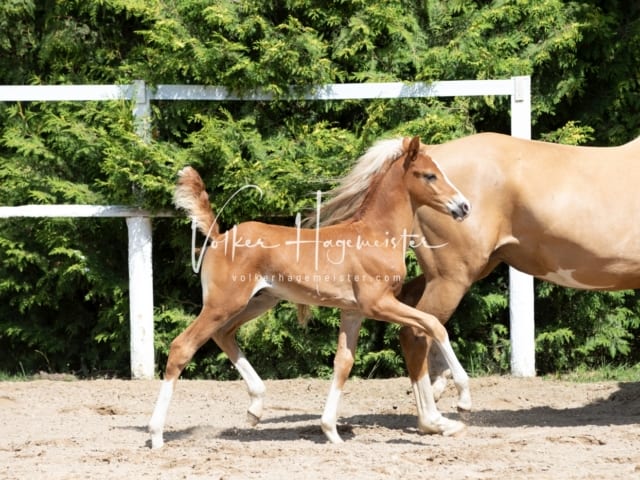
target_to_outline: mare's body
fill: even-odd
[[[416,211],[416,233],[422,234],[430,245],[448,244],[441,248],[417,247],[416,252],[424,275],[406,284],[400,298],[446,323],[473,282],[483,278],[502,262],[534,276],[567,287],[596,290],[640,289],[640,223],[637,217],[640,210],[640,139],[618,147],[579,147],[519,139],[505,135],[485,133],[462,138],[438,145],[428,145],[427,152],[441,167],[454,184],[463,191],[473,206],[473,212],[465,222],[458,224],[445,216],[425,208]],[[419,417],[430,369],[437,398],[444,388],[446,367],[436,349],[427,355],[428,342],[420,332],[403,326],[400,337],[410,377],[417,395]],[[338,351],[337,358],[351,354]]]

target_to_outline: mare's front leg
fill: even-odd
[[[432,395],[437,402],[447,385],[447,375],[451,373],[447,363],[439,348],[430,348],[431,339],[421,330],[403,325],[400,331],[400,343],[415,394],[418,407],[426,396]],[[436,316],[442,323],[446,323],[459,303],[463,295],[468,290],[468,285],[438,277],[425,283],[424,276],[420,276],[405,284],[399,297],[402,302],[415,307],[419,310]],[[471,409],[471,399],[470,392],[468,388],[459,390],[458,409],[462,411],[467,411]],[[430,383],[430,389],[426,388],[426,383]]]
[[[322,429],[329,441],[335,444],[343,442],[337,431],[337,412],[344,385],[354,364],[355,352],[357,346],[358,336],[362,321],[362,313],[355,311],[349,311],[341,310],[341,321],[336,354],[334,358],[334,372],[329,394],[326,402],[325,407],[321,420],[321,425]]]

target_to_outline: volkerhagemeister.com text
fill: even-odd
[[[249,282],[254,283],[262,281],[268,284],[283,283],[287,282],[292,283],[319,283],[326,282],[337,283],[348,282],[352,283],[367,282],[402,282],[403,276],[395,274],[391,275],[342,274],[286,274],[282,273],[265,275],[259,273],[235,274],[230,275],[233,282]]]

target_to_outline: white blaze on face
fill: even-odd
[[[432,159],[434,163],[440,171],[446,184],[450,186],[454,190],[457,192],[452,198],[454,202],[458,205],[466,204],[469,208],[469,212],[471,205],[468,200],[450,180],[438,162]]]
[[[574,269],[565,269],[559,268],[557,271],[548,273],[542,276],[537,277],[555,284],[567,287],[579,289],[590,290],[604,289],[613,287],[613,285],[590,285],[582,283],[574,279],[573,275]]]

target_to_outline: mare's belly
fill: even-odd
[[[575,268],[568,266],[563,267],[559,266],[553,270],[549,269],[546,273],[536,275],[537,278],[551,282],[558,285],[572,288],[590,290],[610,290],[633,289],[640,288],[640,264],[634,261],[621,263],[617,262],[610,264],[602,264],[598,265],[599,261],[595,261],[594,264]]]

